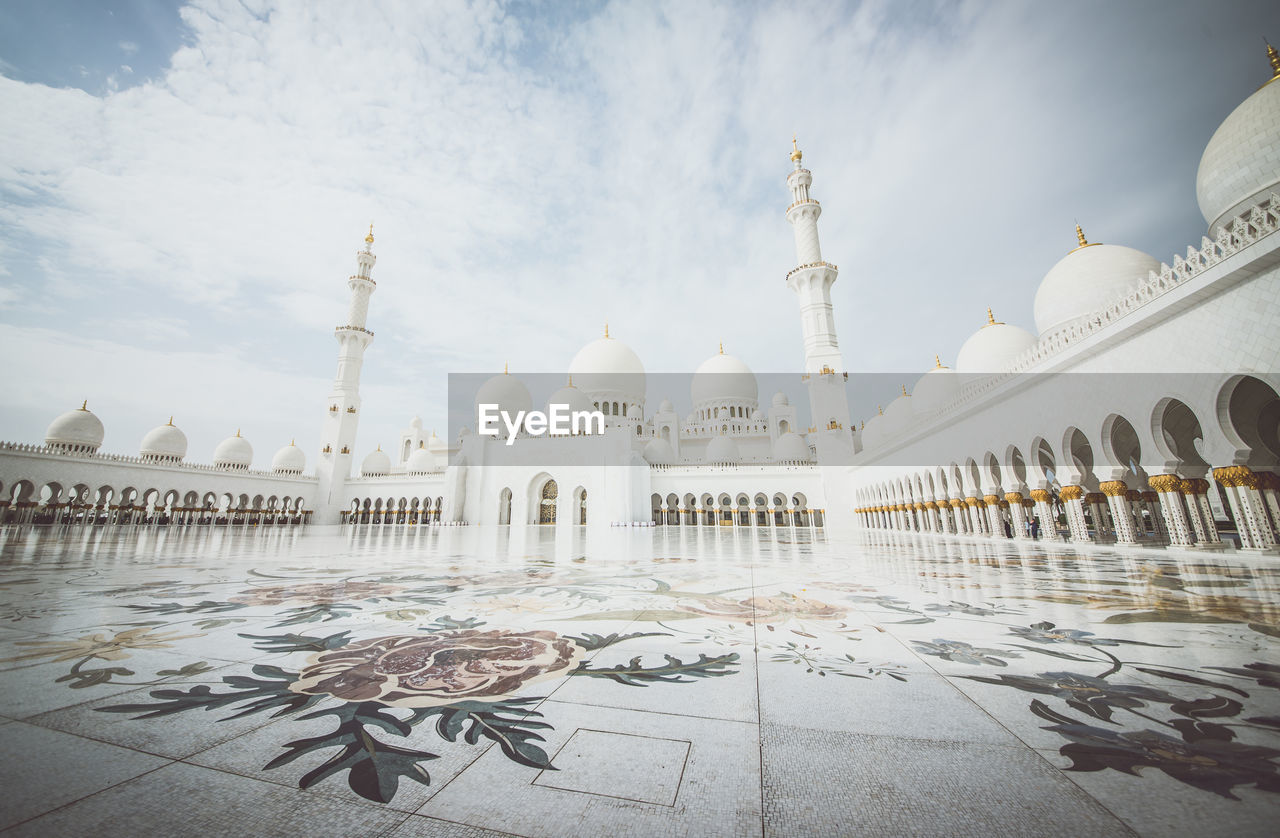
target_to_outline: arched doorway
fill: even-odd
[[[498,525],[509,525],[511,522],[511,507],[512,493],[510,488],[503,488],[500,494],[499,502]]]
[[[556,511],[558,495],[558,487],[555,480],[551,479],[546,482],[542,489],[539,503],[538,518],[538,524],[556,524]]]

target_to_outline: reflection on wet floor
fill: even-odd
[[[0,771],[10,794],[0,824],[40,834],[94,830],[108,834],[235,826],[226,796],[253,803],[278,833],[427,831],[431,834],[593,835],[625,827],[636,834],[807,834],[923,832],[1000,834],[1264,834],[1280,813],[1280,568],[1261,557],[800,530],[695,528],[376,528],[258,531],[238,529],[0,530],[0,738],[32,758]],[[197,800],[181,812],[157,804],[177,788]]]

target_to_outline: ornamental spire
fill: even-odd
[[[373,229],[373,223],[371,222],[369,226],[369,231],[367,235],[364,240],[367,244],[371,244],[374,242]]]
[[[723,341],[720,341],[719,346],[719,354],[723,356],[724,352]]]
[[[995,321],[992,310],[989,306],[987,309],[988,321],[986,325],[996,325],[998,321]]]
[[[1267,45],[1267,54],[1273,74],[1272,79],[1280,78],[1280,55],[1277,51],[1264,36],[1264,40]]]
[[[1083,247],[1088,246],[1089,243],[1086,238],[1081,227],[1078,223],[1075,226],[1079,247]]]
[[[790,156],[790,159],[798,164],[801,162],[803,154],[798,148],[797,141],[797,135],[793,133],[793,150]]]
[[[940,369],[944,368],[940,361],[940,356],[936,354],[935,357],[935,369]]]
[[[610,339],[608,322],[606,321],[604,325],[604,338]]]

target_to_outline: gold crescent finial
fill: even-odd
[[[380,442],[377,446],[376,451],[379,452],[381,451]]]
[[[82,404],[82,406],[81,410],[83,411],[87,411],[87,399],[85,399]]]
[[[879,415],[883,415],[883,410],[881,405],[877,405],[878,416]]]
[[[508,375],[509,373],[509,366],[508,362],[504,362],[504,375]]]
[[[723,355],[724,353],[723,341],[719,341],[719,354]]]
[[[609,326],[606,320],[604,327],[604,338],[610,338],[609,331]]]
[[[291,438],[290,448],[291,447],[296,447],[296,438]]]
[[[169,418],[168,423],[169,426],[173,426],[173,418],[172,414]]]
[[[371,222],[369,227],[369,231],[365,239],[365,243],[371,244],[374,242],[373,229],[373,223]]]
[[[1075,226],[1079,247],[1084,247],[1089,244],[1082,230],[1082,226],[1077,223]]]
[[[1267,44],[1267,52],[1273,75],[1271,79],[1280,78],[1280,55],[1277,51],[1264,36],[1264,40]]]
[[[935,354],[935,369],[939,369],[944,368],[940,361],[940,356]]]
[[[241,429],[239,428],[237,428],[236,436],[238,439],[241,435]]]
[[[798,149],[797,140],[797,136],[793,132],[793,150],[790,156],[791,161],[800,162],[802,158],[802,152]]]
[[[572,376],[570,373],[568,376],[568,385],[569,387],[573,387]]]
[[[988,320],[987,325],[996,325],[996,321],[994,320],[994,316],[991,308],[989,307],[987,308]]]
[[[904,383],[904,385],[900,386],[902,387],[902,393],[903,397],[908,395],[907,390]]]

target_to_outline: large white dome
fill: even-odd
[[[381,476],[386,474],[390,471],[391,463],[389,455],[379,447],[374,451],[367,455],[362,462],[361,469],[361,476]]]
[[[790,462],[794,461],[807,462],[810,458],[810,450],[803,438],[793,432],[788,432],[779,436],[773,447],[773,459],[778,462]]]
[[[519,378],[505,372],[489,379],[479,388],[476,398],[477,411],[482,403],[498,405],[498,410],[507,414],[513,421],[519,412],[531,410],[532,402],[528,389]],[[500,418],[498,426],[505,435],[505,425]]]
[[[1055,264],[1042,280],[1035,297],[1034,316],[1037,329],[1042,336],[1093,313],[1135,290],[1151,271],[1160,272],[1160,262],[1144,252],[1124,246],[1084,243],[1084,235],[1077,226],[1078,237],[1082,244]]]
[[[1252,204],[1265,198],[1273,190],[1280,191],[1280,83],[1274,75],[1271,80],[1241,103],[1222,123],[1209,141],[1201,158],[1196,181],[1197,200],[1213,236],[1220,224]]]
[[[95,451],[100,447],[104,437],[104,426],[95,414],[87,409],[87,401],[78,409],[69,411],[56,418],[47,429],[45,436],[46,446],[82,451]]]
[[[247,469],[252,464],[253,450],[249,442],[240,435],[240,431],[238,429],[236,435],[223,440],[216,448],[214,454],[214,465],[217,467],[239,469]]]
[[[638,356],[625,343],[609,337],[607,335],[584,346],[573,358],[569,367],[569,373],[576,381],[576,385],[589,395],[617,394],[637,403],[643,403],[646,387],[645,370]]]
[[[759,396],[756,378],[750,368],[735,356],[723,353],[723,346],[720,353],[712,356],[701,364],[694,373],[691,388],[692,401],[695,407],[711,403],[747,401],[754,407]]]
[[[709,464],[737,464],[741,458],[738,446],[732,439],[726,436],[716,436],[707,447],[705,454],[704,461]]]
[[[306,462],[305,453],[292,440],[289,445],[282,447],[274,455],[272,461],[272,470],[277,473],[288,474],[300,474],[304,471]]]
[[[159,462],[178,462],[184,458],[188,449],[188,441],[184,433],[173,424],[172,416],[168,423],[153,429],[143,437],[140,447],[140,456],[145,460]]]
[[[661,438],[655,438],[646,444],[643,450],[642,455],[646,462],[652,465],[668,465],[673,463],[675,458],[673,449],[669,442]]]
[[[967,339],[958,352],[956,366],[959,373],[994,373],[1003,371],[1020,355],[1037,343],[1037,339],[1024,329],[996,321],[988,309],[988,323]]]

